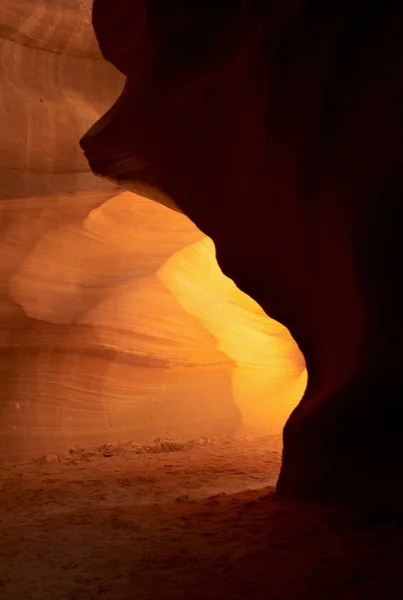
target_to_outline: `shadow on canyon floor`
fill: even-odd
[[[256,438],[244,436],[220,441],[203,439],[186,445],[157,441],[148,447],[131,444],[103,447],[91,452],[75,449],[62,456],[52,455],[20,465],[3,468],[1,486],[1,536],[4,543],[0,551],[0,595],[5,600],[83,600],[101,598],[113,600],[247,599],[271,600],[378,599],[396,600],[403,597],[402,569],[403,546],[402,525],[396,522],[365,519],[363,515],[331,507],[321,507],[296,501],[275,499],[273,492],[281,457],[281,439],[273,436]]]

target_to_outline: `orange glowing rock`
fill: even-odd
[[[0,256],[3,287],[2,305],[3,401],[1,420],[1,460],[17,460],[40,452],[47,453],[79,444],[84,446],[120,440],[178,436],[182,439],[231,434],[253,427],[279,433],[287,416],[302,395],[306,380],[302,357],[287,330],[263,314],[261,308],[222,274],[216,262],[213,244],[185,216],[129,192],[114,195],[89,192],[66,196],[52,196],[6,201],[0,207],[4,227]]]
[[[80,136],[109,108],[121,91],[124,77],[101,57],[90,23],[90,2],[44,3],[39,0],[5,0],[1,6],[4,34],[0,41],[3,59],[0,84],[2,92],[0,162],[1,175],[0,316],[1,383],[0,412],[0,462],[21,460],[37,454],[50,454],[77,445],[87,446],[121,440],[176,436],[184,439],[237,433],[245,427],[272,427],[277,433],[301,395],[306,381],[302,357],[287,330],[268,318],[258,306],[219,271],[212,243],[184,216],[93,176],[79,145]]]

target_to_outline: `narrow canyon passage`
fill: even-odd
[[[303,358],[288,331],[263,313],[262,309],[221,273],[215,258],[214,246],[186,217],[130,192],[99,191],[4,200],[0,206],[2,237],[0,252],[2,308],[2,364],[0,530],[6,545],[1,551],[0,591],[5,600],[106,598],[126,600],[134,593],[140,598],[177,598],[196,594],[173,573],[163,588],[155,585],[146,561],[151,561],[159,580],[177,555],[181,570],[187,570],[202,550],[201,540],[218,537],[236,517],[230,512],[274,490],[281,464],[281,433],[284,422],[302,394],[307,380]],[[195,528],[195,537],[184,538],[179,529],[185,524]],[[220,552],[234,552],[233,531]],[[211,523],[212,531],[198,531],[206,517]],[[227,501],[229,515],[214,514]],[[241,584],[251,591],[266,583]],[[234,568],[217,564],[218,573]],[[217,598],[228,592],[217,587]],[[246,529],[248,545],[253,532]]]
[[[374,516],[274,498],[274,491],[281,464],[282,426],[303,392],[306,375],[302,355],[286,329],[267,317],[259,306],[222,275],[215,260],[213,244],[183,216],[131,193],[89,193],[35,198],[1,203],[3,229],[1,251],[3,325],[2,406],[0,497],[0,593],[5,600],[86,600],[101,598],[112,600],[239,599],[279,600],[394,598],[401,586],[400,571],[403,548],[399,526],[392,522],[374,522]],[[39,215],[36,229],[26,225]]]
[[[403,599],[401,345],[401,136],[401,2],[246,0],[232,2],[136,0],[1,0],[0,13],[0,600],[398,600]]]
[[[213,244],[187,218],[158,204],[125,191],[104,200],[103,195],[86,192],[62,197],[49,196],[2,202],[0,208],[3,226],[0,254],[3,294],[2,364],[1,463],[11,463],[77,448],[90,449],[104,443],[151,442],[156,438],[185,442],[253,431],[280,436],[285,420],[303,395],[306,379],[303,357],[286,329],[274,321],[222,274],[216,262]]]

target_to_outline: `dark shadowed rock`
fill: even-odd
[[[147,188],[151,197],[168,197],[215,241],[220,268],[271,315],[289,328],[306,358],[309,376],[307,392],[285,426],[283,464],[277,490],[279,494],[348,501],[372,497],[379,503],[401,496],[403,455],[401,374],[403,333],[401,277],[402,167],[402,43],[403,5],[398,1],[381,2],[257,1],[234,2],[229,9],[216,2],[173,2],[167,10],[158,0],[94,0],[93,23],[103,55],[128,76],[124,91],[110,111],[88,132],[81,142],[93,170],[137,190]]]

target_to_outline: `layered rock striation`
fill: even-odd
[[[303,360],[287,329],[267,318],[263,311],[222,274],[217,265],[213,243],[185,217],[143,197],[121,190],[111,181],[93,176],[78,142],[82,136],[118,98],[126,78],[101,56],[91,24],[91,2],[76,0],[6,0],[0,5],[1,85],[0,197],[0,462],[17,462],[34,456],[57,453],[76,446],[85,447],[130,440],[176,439],[187,440],[233,434],[258,425],[277,431],[303,392],[306,377]],[[116,13],[110,12],[110,25]]]

